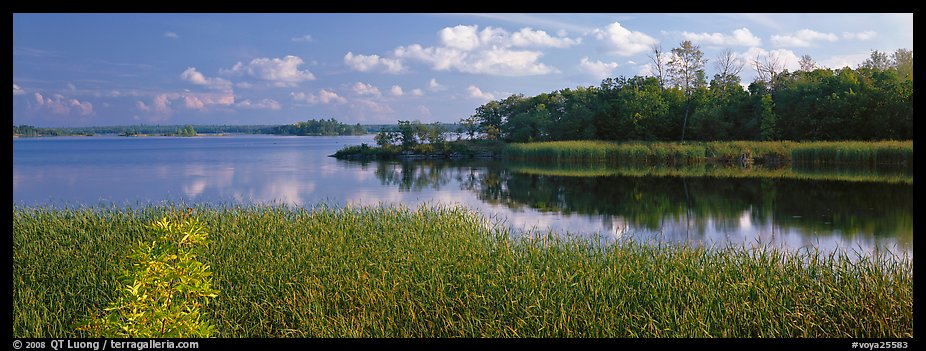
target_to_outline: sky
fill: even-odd
[[[874,51],[892,52],[900,48],[913,49],[913,13],[774,14],[696,13],[663,14],[547,13],[457,13],[193,14],[34,14],[17,13],[13,15],[13,124],[43,127],[67,127],[151,124],[238,125],[277,125],[330,117],[349,124],[391,124],[401,119],[425,122],[455,122],[472,114],[482,104],[514,94],[532,95],[581,86],[597,86],[605,77],[649,75],[651,45],[658,44],[667,52],[687,39],[704,51],[708,78],[715,74],[714,57],[729,49],[747,63],[741,74],[744,85],[754,80],[755,73],[748,63],[757,58],[777,58],[792,71],[797,70],[800,55],[810,55],[819,66],[831,68],[856,67]]]

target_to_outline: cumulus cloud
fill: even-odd
[[[572,39],[563,36],[557,37],[553,37],[541,30],[534,30],[528,26],[527,28],[523,28],[519,31],[512,34],[511,39],[512,45],[522,47],[529,47],[533,46],[540,47],[565,48],[577,45],[581,43],[581,38]]]
[[[150,112],[151,108],[148,106],[142,101],[138,100],[137,102],[136,100],[136,106],[140,111],[145,112]]]
[[[359,54],[355,55],[351,52],[348,52],[344,57],[344,63],[354,70],[362,72],[367,72],[376,71],[394,74],[397,74],[402,72],[406,69],[399,60],[380,57],[379,55],[361,55]]]
[[[359,95],[363,95],[380,96],[381,94],[379,89],[372,85],[361,82],[356,82],[351,88],[355,93]]]
[[[613,71],[615,69],[620,65],[615,62],[590,61],[588,57],[583,57],[580,61],[579,67],[583,71],[592,75],[597,78],[601,79],[609,77]]]
[[[448,47],[431,47],[425,48],[417,44],[412,45],[400,47],[394,50],[395,56],[400,58],[419,61],[430,65],[433,70],[442,71],[457,71],[466,73],[511,76],[540,75],[559,72],[554,68],[537,61],[543,55],[541,51],[515,50],[497,47],[471,52]]]
[[[844,32],[842,36],[844,39],[855,40],[863,40],[861,41],[869,40],[877,36],[877,32],[868,30],[870,31],[865,31],[856,33],[848,32]]]
[[[92,103],[87,101],[83,101],[73,98],[68,99],[59,94],[55,94],[51,97],[46,97],[38,92],[34,92],[34,96],[35,102],[34,109],[55,114],[64,115],[77,114],[83,116],[91,115],[94,113]]]
[[[317,94],[298,92],[294,92],[290,94],[293,99],[297,101],[303,101],[312,104],[342,104],[347,102],[346,98],[340,96],[335,92],[325,89],[321,89]]]
[[[201,110],[205,108],[205,103],[197,97],[192,95],[188,95],[183,97],[184,102],[184,106],[188,109],[192,109]]]
[[[247,64],[240,62],[236,63],[230,70],[221,70],[222,73],[231,75],[242,76],[247,76],[269,82],[275,86],[284,87],[296,87],[300,82],[315,80],[314,74],[307,70],[299,70],[299,66],[305,62],[297,56],[289,55],[282,58],[260,58],[254,59]]]
[[[443,71],[457,71],[466,73],[511,76],[539,75],[559,72],[554,68],[538,61],[544,53],[534,50],[525,50],[521,48],[566,48],[581,43],[581,38],[555,37],[544,31],[524,28],[517,32],[511,33],[502,28],[488,27],[480,29],[477,25],[460,25],[441,29],[437,34],[439,45],[426,47],[420,44],[401,45],[392,51],[392,56],[401,61],[416,61],[429,65],[432,70]]]
[[[166,38],[174,39],[178,39],[180,37],[174,32],[166,32],[162,35]]]
[[[398,85],[393,85],[390,89],[391,94],[394,96],[403,96],[404,94],[404,92],[402,88]]]
[[[697,33],[683,32],[682,35],[684,39],[698,43],[717,46],[761,46],[761,39],[753,34],[749,29],[744,27],[734,30],[732,34],[714,33]]]
[[[446,27],[438,32],[439,40],[444,47],[466,51],[470,51],[481,48],[499,47],[503,48],[518,47],[536,47],[567,48],[581,43],[581,38],[566,38],[564,32],[558,37],[554,37],[542,30],[535,30],[529,27],[523,28],[517,32],[511,33],[501,28],[487,27],[480,31],[478,25],[459,25],[454,27]]]
[[[413,96],[423,96],[424,94],[424,93],[421,89],[417,88],[413,88],[415,89],[412,89],[410,94]]]
[[[754,67],[753,62],[758,59],[761,62],[766,62],[767,60],[778,61],[785,68],[790,71],[796,71],[800,68],[799,64],[800,58],[793,51],[785,49],[778,49],[769,51],[761,48],[754,47],[749,49],[743,53],[741,53],[739,57],[743,58],[746,62],[746,67]]]
[[[234,105],[236,107],[250,109],[264,109],[277,110],[281,109],[281,105],[278,101],[271,99],[263,99],[257,102],[253,102],[248,99],[239,102]]]
[[[291,38],[291,41],[294,42],[312,42],[313,40],[313,38],[308,34],[297,37],[295,37]]]
[[[823,41],[834,42],[838,40],[838,36],[832,33],[824,33],[818,32],[808,29],[803,29],[793,33],[780,35],[772,35],[771,40],[772,44],[777,47],[808,47],[814,44],[812,42]]]
[[[155,112],[161,115],[168,115],[173,112],[170,106],[171,102],[167,95],[168,94],[158,94],[153,100],[153,108]]]
[[[495,96],[491,93],[483,92],[481,89],[474,85],[468,85],[467,91],[470,97],[481,99],[489,101],[491,100],[495,100]]]
[[[213,89],[218,89],[227,90],[231,89],[231,82],[227,80],[218,77],[212,78],[207,78],[193,67],[188,67],[185,71],[181,73],[180,77],[185,80],[193,84],[198,85],[206,86]]]
[[[447,89],[447,87],[437,82],[435,78],[433,78],[429,81],[428,85],[428,89],[432,91],[442,91]]]
[[[26,93],[26,91],[17,85],[18,84],[13,83],[13,94],[14,96],[18,95],[22,95]]]
[[[643,32],[633,31],[623,27],[620,23],[614,22],[602,29],[595,29],[593,32],[596,38],[606,43],[610,52],[623,56],[630,56],[650,50],[651,45],[657,42],[656,40]]]

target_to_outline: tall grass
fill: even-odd
[[[478,214],[462,208],[434,207],[291,208],[282,206],[222,207],[197,207],[192,214],[210,230],[212,242],[201,258],[212,264],[214,287],[224,292],[208,307],[221,337],[883,337],[913,337],[913,260],[876,256],[852,257],[828,255],[812,250],[790,253],[771,248],[709,248],[628,242],[607,246],[591,241],[565,239],[551,233],[535,233],[532,239],[516,239]],[[113,297],[118,271],[130,264],[121,254],[129,244],[150,235],[143,230],[145,223],[184,206],[171,205],[139,209],[63,210],[13,206],[13,333],[15,337],[74,337],[72,324],[88,311],[105,305]]]
[[[523,163],[516,162],[507,165],[513,172],[537,175],[571,177],[595,177],[618,176],[647,177],[710,177],[733,178],[767,178],[813,180],[860,182],[872,182],[913,184],[913,175],[911,170],[895,167],[874,168],[870,167],[832,167],[813,165],[806,167],[794,165],[762,166],[745,167],[703,164],[671,166],[663,165],[644,165],[634,164],[618,166],[598,163],[592,164],[560,163],[539,162]]]
[[[856,141],[824,142],[754,141],[726,141],[681,143],[673,142],[625,142],[621,143],[601,141],[564,141],[508,144],[504,150],[504,156],[511,159],[524,160],[566,162],[604,162],[614,164],[696,164],[708,162],[733,163],[743,159],[762,164],[803,163],[816,163],[839,164],[853,163],[862,164],[895,164],[912,165],[913,141],[897,141],[862,142]]]

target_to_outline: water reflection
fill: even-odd
[[[345,145],[372,144],[372,136],[350,137],[293,137],[241,136],[205,138],[137,138],[97,137],[14,140],[13,204],[38,205],[93,205],[101,203],[134,206],[173,200],[194,203],[282,204],[311,207],[318,203],[375,205],[399,204],[411,207],[436,203],[467,206],[524,234],[532,229],[566,232],[610,242],[626,236],[671,241],[731,244],[769,243],[793,249],[813,245],[823,250],[850,249],[869,251],[895,247],[912,254],[912,169],[858,168],[837,167],[721,168],[705,165],[684,168],[553,165],[489,161],[453,162],[430,160],[407,162],[340,161],[326,157]]]
[[[863,169],[857,172],[847,169],[829,173],[816,169],[705,169],[704,165],[679,169],[639,168],[610,169],[478,161],[464,164],[438,161],[415,161],[411,162],[373,162],[377,176],[383,184],[405,191],[439,190],[453,184],[473,193],[482,202],[519,211],[527,209],[538,212],[600,219],[600,229],[616,237],[629,232],[662,240],[724,243],[775,242],[788,246],[840,246],[844,248],[861,243],[896,245],[905,250],[912,250],[912,175],[902,170],[890,170],[886,173]]]

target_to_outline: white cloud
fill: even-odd
[[[534,30],[528,27],[527,28],[523,28],[519,31],[512,34],[511,39],[512,45],[522,47],[536,46],[539,47],[566,48],[577,45],[581,43],[581,38],[573,39],[564,37],[565,32],[558,38],[553,37],[541,30]]]
[[[610,46],[609,50],[614,53],[623,56],[629,56],[648,51],[652,44],[656,43],[656,40],[643,32],[629,30],[625,28],[618,22],[614,22],[603,29],[594,29],[594,33],[597,39],[605,41]]]
[[[419,44],[400,46],[393,50],[393,56],[402,60],[410,60],[422,62],[430,66],[432,70],[445,71],[452,70],[466,73],[511,76],[539,75],[559,72],[554,68],[537,61],[544,54],[539,51],[513,49],[523,47],[541,47],[564,48],[579,44],[582,38],[552,37],[544,31],[525,28],[512,34],[501,28],[487,27],[481,30],[475,25],[469,26],[460,25],[444,28],[438,32],[440,46],[425,47]]]
[[[843,55],[838,55],[832,56],[826,59],[818,60],[819,66],[835,69],[838,69],[846,67],[854,68],[859,66],[863,62],[870,57],[870,53],[866,52],[851,54]]]
[[[201,110],[205,109],[205,103],[197,97],[192,95],[187,95],[183,97],[184,102],[184,106],[188,109],[192,109]]]
[[[449,26],[442,29],[437,33],[442,44],[447,47],[459,49],[466,51],[472,50],[480,46],[480,41],[477,26],[469,26],[460,25],[450,28]]]
[[[275,100],[271,99],[263,99],[255,103],[251,102],[248,98],[235,104],[236,107],[252,109],[260,109],[281,110],[281,104]]]
[[[526,27],[515,33],[510,33],[502,28],[487,27],[479,31],[478,25],[467,26],[463,25],[452,27],[446,27],[438,32],[439,40],[444,47],[467,51],[471,51],[480,48],[498,47],[502,48],[517,47],[541,47],[564,48],[580,44],[581,38],[574,39],[565,37],[565,32],[561,30],[559,38],[551,36],[545,31]]]
[[[161,115],[168,115],[173,112],[170,107],[171,103],[166,94],[161,94],[156,96],[153,100],[153,105],[155,112]]]
[[[399,48],[394,51],[397,57],[421,61],[430,65],[432,69],[440,71],[454,70],[466,73],[512,76],[540,75],[558,72],[555,68],[546,65],[537,61],[543,55],[541,51],[518,50],[512,50],[504,48],[494,47],[490,49],[473,52],[468,52],[446,47],[432,47],[424,48],[417,44]]]
[[[304,70],[299,70],[299,66],[305,62],[302,59],[296,56],[289,55],[282,58],[261,58],[253,59],[248,65],[241,62],[236,63],[230,70],[221,70],[222,73],[233,75],[245,75],[270,82],[275,86],[284,87],[295,87],[301,82],[315,80],[315,76],[310,71]]]
[[[418,88],[415,88],[411,90],[411,95],[414,96],[423,96],[424,94],[422,90]]]
[[[402,73],[405,69],[405,68],[399,60],[395,59],[383,58],[378,55],[355,55],[351,52],[348,52],[344,57],[344,61],[348,66],[357,71],[364,72],[377,71],[394,74]]]
[[[777,47],[809,47],[816,41],[825,41],[834,42],[838,40],[838,36],[832,33],[822,33],[807,29],[803,29],[793,33],[782,35],[772,35],[771,38],[772,44]]]
[[[137,102],[136,100],[136,106],[140,111],[144,112],[148,112],[150,111],[150,107],[146,105],[143,101],[138,100]]]
[[[467,89],[468,93],[469,93],[470,97],[477,98],[489,101],[495,99],[494,95],[490,93],[484,92],[479,88],[474,85],[469,85]]]
[[[442,91],[447,89],[447,87],[437,82],[436,79],[432,78],[429,82],[428,85],[428,89],[432,91]]]
[[[357,82],[352,86],[352,90],[359,95],[363,95],[380,96],[381,92],[374,86],[361,82]]]
[[[174,32],[165,32],[163,35],[166,38],[177,39],[180,37]]]
[[[18,95],[22,95],[26,93],[26,91],[17,85],[18,84],[13,83],[13,94],[14,96]]]
[[[207,78],[193,67],[188,67],[185,71],[181,73],[180,77],[185,80],[193,84],[206,86],[210,88],[217,89],[227,90],[231,89],[231,82],[221,78]]]
[[[793,51],[785,49],[778,49],[770,51],[761,48],[753,47],[739,55],[746,63],[744,67],[754,69],[755,65],[752,63],[757,59],[761,62],[766,62],[767,59],[776,60],[788,70],[792,72],[799,70],[800,66],[799,65],[800,58]]]
[[[306,94],[301,92],[289,94],[294,98],[294,100],[307,102],[311,104],[342,104],[347,102],[346,98],[340,96],[336,93],[322,88],[317,94]]]
[[[844,32],[842,36],[844,39],[855,40],[863,40],[861,41],[869,40],[877,36],[877,32],[868,30],[870,31],[857,32],[859,33]]]
[[[403,89],[398,85],[393,85],[390,89],[391,94],[395,96],[400,96],[404,95]]]
[[[721,33],[697,33],[683,32],[682,35],[684,39],[704,44],[718,46],[761,46],[761,39],[751,33],[749,29],[744,27],[735,30],[729,35]]]
[[[54,94],[53,97],[46,97],[38,92],[34,92],[35,104],[36,102],[35,108],[36,110],[48,112],[61,115],[70,115],[72,112],[82,116],[92,115],[94,113],[92,103],[72,98],[68,99],[59,94]]]
[[[616,69],[619,65],[619,64],[615,62],[590,61],[588,57],[584,57],[580,60],[580,64],[579,66],[581,70],[592,75],[597,78],[602,79],[609,77],[615,68]]]
[[[77,89],[75,85],[69,82],[70,83],[67,83],[68,90],[72,92],[76,91]]]
[[[301,36],[291,38],[291,41],[294,42],[311,42],[314,40],[313,39],[310,34],[306,34]]]

